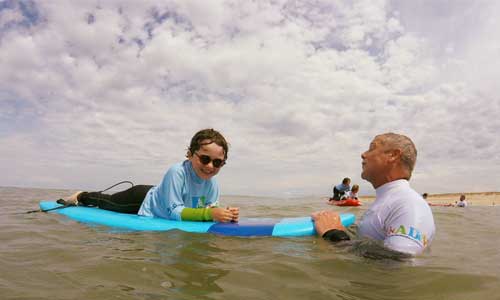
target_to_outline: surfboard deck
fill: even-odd
[[[230,236],[274,236],[283,237],[308,236],[316,234],[313,223],[310,217],[288,218],[279,219],[261,218],[250,218],[242,219],[237,223],[200,222],[188,221],[178,221],[159,218],[141,216],[133,214],[127,214],[104,210],[95,207],[73,206],[49,211],[55,213],[67,216],[71,219],[84,223],[102,225],[117,228],[135,231],[157,231],[180,230],[188,232],[207,233],[211,233]],[[342,224],[346,227],[352,225],[355,221],[355,215],[348,213],[340,214]],[[54,201],[40,201],[40,208],[44,210],[52,209],[62,206]]]

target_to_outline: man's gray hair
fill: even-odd
[[[406,167],[409,172],[410,178],[416,163],[417,153],[416,148],[412,140],[408,137],[404,135],[390,132],[386,133],[376,136],[382,138],[381,143],[384,145],[388,146],[392,149],[401,149],[401,160],[402,164]]]

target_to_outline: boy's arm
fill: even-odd
[[[181,214],[181,219],[184,221],[211,221],[213,220],[219,222],[223,222],[238,221],[238,212],[234,212],[235,208],[211,208],[207,207],[203,208],[188,208],[184,207]]]
[[[212,208],[189,208],[185,207],[182,209],[181,216],[181,220],[184,221],[211,221],[213,220],[212,213]]]
[[[173,166],[168,170],[163,179],[160,185],[160,191],[161,195],[165,197],[160,203],[166,211],[169,219],[176,220],[181,220],[181,213],[185,206],[183,198],[183,188],[185,184],[185,175],[183,171],[181,166]]]

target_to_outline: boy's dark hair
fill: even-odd
[[[187,156],[192,155],[201,148],[201,146],[210,144],[214,143],[222,147],[224,151],[224,160],[228,159],[227,158],[228,150],[228,144],[222,134],[215,130],[210,128],[211,129],[204,129],[199,131],[192,137],[190,145],[188,149],[189,151]],[[209,140],[210,142],[201,143],[205,140]]]
[[[347,177],[343,179],[342,184],[346,184],[350,183],[351,179],[350,181],[350,178],[347,178]]]

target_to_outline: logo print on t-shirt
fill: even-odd
[[[199,197],[193,196],[192,199],[192,208],[204,208],[205,206],[206,201],[206,197],[204,196]]]
[[[411,226],[406,227],[403,225],[401,225],[397,228],[390,227],[388,231],[388,235],[390,236],[394,235],[405,236],[417,241],[423,244],[424,248],[428,243],[428,239],[426,235],[422,233],[417,229]]]

